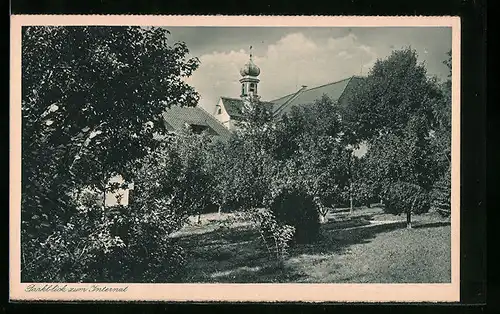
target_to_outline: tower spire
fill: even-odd
[[[259,99],[257,88],[259,81],[258,77],[260,73],[260,70],[258,66],[254,64],[253,59],[253,55],[252,46],[249,46],[249,60],[243,67],[240,71],[242,78],[240,79],[241,87],[241,97],[245,98],[249,97]]]

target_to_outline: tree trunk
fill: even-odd
[[[411,223],[411,211],[408,211],[407,214],[407,229],[411,229],[412,228]]]
[[[416,201],[417,197],[418,196],[415,196],[410,209],[407,213],[407,229],[411,229],[412,228],[411,221],[411,214],[413,211],[414,205]]]
[[[351,181],[350,186],[350,211],[351,215],[353,212],[353,192],[352,183]]]
[[[316,204],[319,216],[319,223],[322,224],[327,222],[327,220],[326,215],[328,214],[328,210],[323,204],[318,196],[314,196],[314,201]]]

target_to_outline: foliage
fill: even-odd
[[[25,27],[22,31],[22,146],[22,227],[23,280],[31,280],[36,276],[37,281],[64,280],[86,280],[87,275],[100,268],[90,270],[91,260],[85,266],[87,272],[78,270],[78,262],[74,263],[74,256],[93,258],[93,249],[98,247],[102,254],[114,254],[114,248],[120,248],[121,242],[110,236],[113,220],[102,211],[92,210],[95,214],[81,214],[78,210],[81,204],[78,196],[86,189],[97,189],[102,196],[110,176],[119,173],[129,182],[141,164],[141,160],[159,144],[154,135],[164,133],[160,115],[166,107],[172,104],[195,105],[199,97],[190,86],[184,83],[183,77],[189,76],[198,66],[198,59],[187,59],[188,49],[183,43],[170,44],[167,30],[159,28],[121,27],[93,27]],[[38,267],[29,260],[60,258],[58,263],[49,262]],[[60,245],[41,246],[41,244],[56,241],[60,237]],[[74,265],[63,269],[57,265]]]
[[[273,181],[274,188],[286,187],[293,183],[293,188],[304,190],[309,195],[313,197],[323,215],[326,206],[333,206],[342,202],[344,192],[348,189],[352,151],[343,142],[343,133],[339,115],[332,101],[326,96],[318,99],[315,103],[299,107],[294,107],[289,115],[284,116],[276,125],[274,149],[272,153],[279,162],[280,167]]]
[[[452,68],[452,56],[450,50],[447,54],[448,58],[443,62],[449,69],[448,79],[440,85],[442,96],[441,100],[435,108],[435,115],[437,124],[431,138],[431,145],[433,146],[436,166],[436,173],[439,174],[438,179],[434,184],[431,194],[432,200],[432,206],[443,216],[449,216],[451,213],[451,139],[452,123],[451,119],[452,109],[452,84],[451,80]]]
[[[448,79],[441,84],[440,85],[442,96],[438,104],[435,109],[435,115],[437,123],[431,138],[431,143],[434,147],[436,159],[435,161],[437,165],[437,171],[441,174],[440,179],[440,183],[436,183],[444,188],[448,185],[446,182],[451,174],[451,142],[452,120],[451,113],[452,115],[452,100],[451,67],[451,50],[448,53],[448,59],[443,62],[449,69]]]
[[[434,158],[432,147],[430,146],[428,137],[421,129],[422,123],[417,119],[410,121],[405,130],[403,135],[388,134],[379,137],[374,140],[366,156],[367,165],[372,182],[377,182],[382,191],[393,182],[402,181],[415,183],[429,192],[436,177]]]
[[[209,163],[215,177],[217,194],[226,208],[234,210],[245,210],[264,207],[269,209],[273,206],[277,211],[271,210],[280,223],[292,225],[295,229],[296,237],[301,240],[314,237],[303,237],[304,229],[311,228],[312,235],[318,232],[318,210],[323,216],[327,205],[339,203],[344,191],[348,185],[351,151],[343,145],[340,119],[331,100],[325,97],[312,104],[298,108],[293,108],[291,113],[279,119],[270,120],[269,109],[259,103],[247,104],[245,111],[249,116],[247,121],[228,143],[218,143],[214,145]],[[294,204],[289,202],[291,192],[296,193],[298,203]],[[313,203],[296,207],[300,202],[306,203],[312,200]],[[288,213],[282,213],[286,206]],[[252,105],[260,109],[252,109]],[[279,206],[286,203],[284,208]]]
[[[378,185],[374,180],[373,176],[368,175],[370,170],[367,165],[367,160],[366,156],[358,157],[353,158],[352,167],[352,189],[351,191],[353,199],[356,205],[369,205],[372,201],[376,201],[376,197],[377,197],[380,191]]]
[[[126,245],[117,259],[108,268],[112,270],[121,264],[119,280],[130,280],[136,282],[154,282],[171,280],[182,274],[182,267],[186,261],[183,251],[168,235],[180,229],[187,221],[189,216],[200,212],[209,201],[210,194],[207,190],[210,185],[208,176],[203,167],[204,157],[203,153],[208,141],[207,135],[188,135],[169,138],[156,150],[151,153],[144,159],[142,168],[135,175],[137,182],[134,192],[134,202],[123,212],[118,215],[121,237],[125,239]]]
[[[367,154],[354,172],[353,192],[358,198],[367,199],[379,194],[384,199],[395,189],[396,182],[410,182],[421,188],[427,193],[431,191],[435,182],[449,166],[451,143],[451,99],[446,91],[445,84],[440,84],[436,79],[427,77],[425,66],[418,62],[416,51],[410,48],[394,51],[386,60],[378,60],[369,74],[362,82],[358,93],[353,93],[348,102],[349,106],[342,107],[343,121],[346,128],[357,137],[357,142],[367,141],[369,149]],[[394,201],[394,206],[404,206],[404,202]],[[397,212],[406,211],[405,206],[399,209],[390,209]],[[417,189],[405,189],[407,191],[416,193]]]
[[[289,254],[288,250],[294,235],[295,227],[279,222],[275,215],[272,211],[264,209],[265,210],[252,210],[252,219],[258,227],[260,236],[270,256],[278,260],[281,260]]]
[[[230,211],[245,210],[262,207],[264,198],[269,188],[270,180],[274,167],[273,161],[258,141],[250,141],[248,136],[243,137],[236,135],[226,143],[216,142],[209,149],[207,164],[208,171],[212,174],[214,182],[212,194],[214,202],[220,205],[223,211]],[[256,134],[253,136],[257,137],[260,135]]]
[[[308,195],[307,192],[302,189],[282,189],[273,197],[269,207],[279,223],[294,227],[295,232],[293,235],[294,242],[299,243],[307,243],[315,241],[318,238],[320,225],[319,216],[317,205],[312,196]]]
[[[115,250],[124,246],[123,240],[112,232],[113,223],[95,201],[96,193],[90,190],[85,190],[76,197],[70,205],[75,209],[72,214],[66,221],[62,222],[51,228],[50,233],[47,237],[41,237],[44,231],[49,233],[45,221],[51,221],[50,213],[32,216],[30,221],[23,220],[21,230],[22,244],[22,281],[35,282],[76,282],[90,280],[99,280],[102,260],[114,254]]]
[[[419,214],[427,212],[430,206],[428,194],[426,191],[416,184],[405,182],[397,182],[390,184],[387,190],[385,198],[385,210],[390,213],[396,214],[405,213],[412,213]]]
[[[410,48],[400,50],[395,50],[386,60],[377,60],[369,74],[361,83],[357,92],[349,94],[345,102],[347,105],[342,107],[343,122],[348,130],[356,136],[358,142],[371,139],[387,133],[393,133],[400,135],[412,117],[417,116],[423,117],[422,122],[428,131],[434,123],[433,109],[436,101],[440,96],[440,92],[434,79],[428,78],[424,64],[418,62],[418,57],[416,51]]]
[[[239,124],[239,130],[226,142],[215,142],[208,148],[207,167],[214,179],[213,192],[213,202],[219,204],[224,211],[246,210],[263,207],[263,200],[269,188],[270,180],[275,169],[275,164],[269,152],[272,146],[273,123],[270,118],[269,108],[258,102],[248,102],[243,109],[243,118]]]
[[[451,212],[451,171],[447,171],[434,185],[431,194],[432,206],[438,213],[444,217],[450,216]]]

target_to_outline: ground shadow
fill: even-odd
[[[307,275],[284,263],[277,261],[269,252],[259,237],[258,231],[248,226],[231,228],[220,228],[201,234],[184,235],[176,240],[186,249],[188,264],[182,282],[211,282],[256,283],[295,282],[303,280]],[[321,226],[320,236],[315,243],[295,245],[289,249],[289,259],[307,256],[309,264],[320,260],[319,256],[327,256],[332,254],[341,255],[345,253],[351,245],[370,242],[377,234],[394,230],[406,226],[404,222],[370,225],[369,221],[373,216],[373,214],[354,216],[348,219],[334,220]]]
[[[439,221],[441,222],[436,222],[424,223],[418,224],[412,227],[413,228],[417,229],[424,228],[434,228],[439,227],[448,226],[451,224],[450,221]]]
[[[405,227],[405,223],[403,222],[390,223],[377,225],[372,225],[368,222],[361,221],[356,226],[344,228],[338,228],[334,223],[330,224],[326,224],[321,227],[321,231],[319,239],[314,243],[306,245],[298,245],[292,249],[292,255],[311,254],[309,255],[324,254],[328,254],[332,253],[337,254],[343,254],[352,245],[357,244],[368,243],[375,238],[377,234],[391,231]],[[357,221],[355,218],[353,221]]]

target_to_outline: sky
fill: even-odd
[[[186,43],[192,56],[200,59],[201,65],[187,81],[191,85],[201,94],[200,105],[208,109],[214,106],[220,96],[239,97],[240,89],[240,78],[239,69],[249,60],[249,46],[253,47],[252,51],[254,63],[261,69],[259,89],[259,94],[263,100],[273,100],[296,91],[303,85],[312,87],[337,81],[355,75],[367,75],[376,60],[386,58],[394,50],[410,46],[417,51],[420,61],[425,63],[429,75],[434,75],[442,79],[446,78],[449,69],[441,62],[446,59],[446,52],[451,49],[452,39],[451,28],[443,27],[360,27],[356,28],[340,27],[179,27],[166,27],[171,33],[171,42],[182,41]]]

